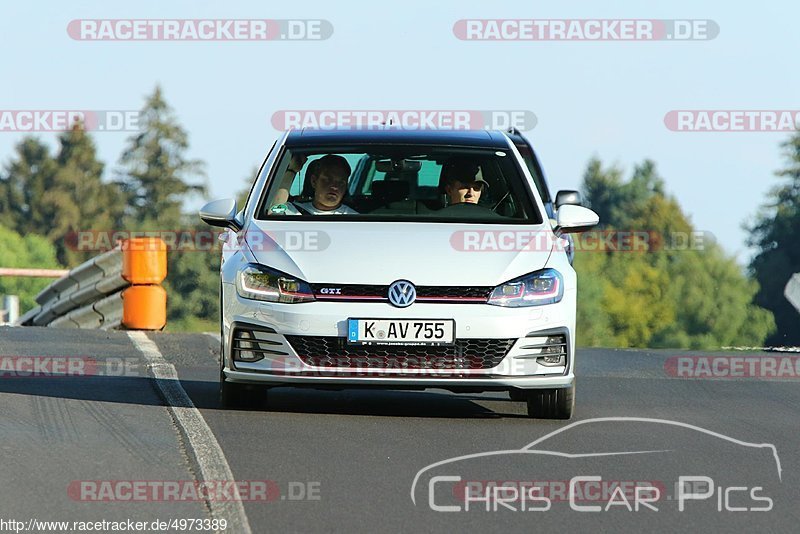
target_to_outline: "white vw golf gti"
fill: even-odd
[[[221,402],[226,407],[266,402],[269,387],[426,389],[441,388],[457,392],[508,391],[513,400],[526,401],[530,417],[570,418],[575,400],[575,351],[576,275],[570,263],[566,235],[597,225],[598,215],[580,205],[573,191],[558,195],[554,206],[532,151],[520,154],[518,133],[479,131],[406,131],[388,128],[377,130],[288,131],[270,150],[242,208],[229,198],[208,203],[199,214],[207,224],[227,228],[221,266]]]

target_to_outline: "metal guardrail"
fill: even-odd
[[[125,241],[112,250],[98,256],[69,271],[65,276],[55,281],[38,294],[36,298],[37,306],[19,318],[16,325],[109,330],[121,327],[136,329],[162,329],[166,323],[166,293],[160,285],[166,275],[166,244],[159,238],[138,238]],[[145,287],[145,291],[135,291],[126,296],[127,288],[136,286]]]
[[[19,276],[41,278],[59,278],[67,275],[69,270],[55,269],[27,268],[0,268],[0,276]]]
[[[17,295],[2,295],[2,309],[0,309],[0,326],[7,325],[12,325],[16,323],[18,319],[19,303],[19,299]]]

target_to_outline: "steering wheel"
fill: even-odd
[[[446,211],[448,215],[457,216],[466,216],[473,215],[477,217],[486,217],[487,215],[493,218],[507,218],[495,212],[496,207],[492,208],[478,204],[468,203],[464,202],[447,206],[439,211]]]

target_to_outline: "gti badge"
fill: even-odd
[[[342,293],[342,288],[321,288],[320,290],[320,294],[329,295],[341,295]]]

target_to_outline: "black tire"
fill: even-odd
[[[575,386],[574,387],[551,389],[531,390],[526,392],[528,416],[532,418],[551,419],[570,419],[573,415],[575,403]]]
[[[267,388],[257,385],[236,383],[225,381],[224,373],[220,372],[220,387],[219,394],[220,404],[223,409],[265,409],[267,406]]]
[[[508,393],[511,401],[516,402],[527,402],[527,395],[524,390],[516,389],[510,389]]]

